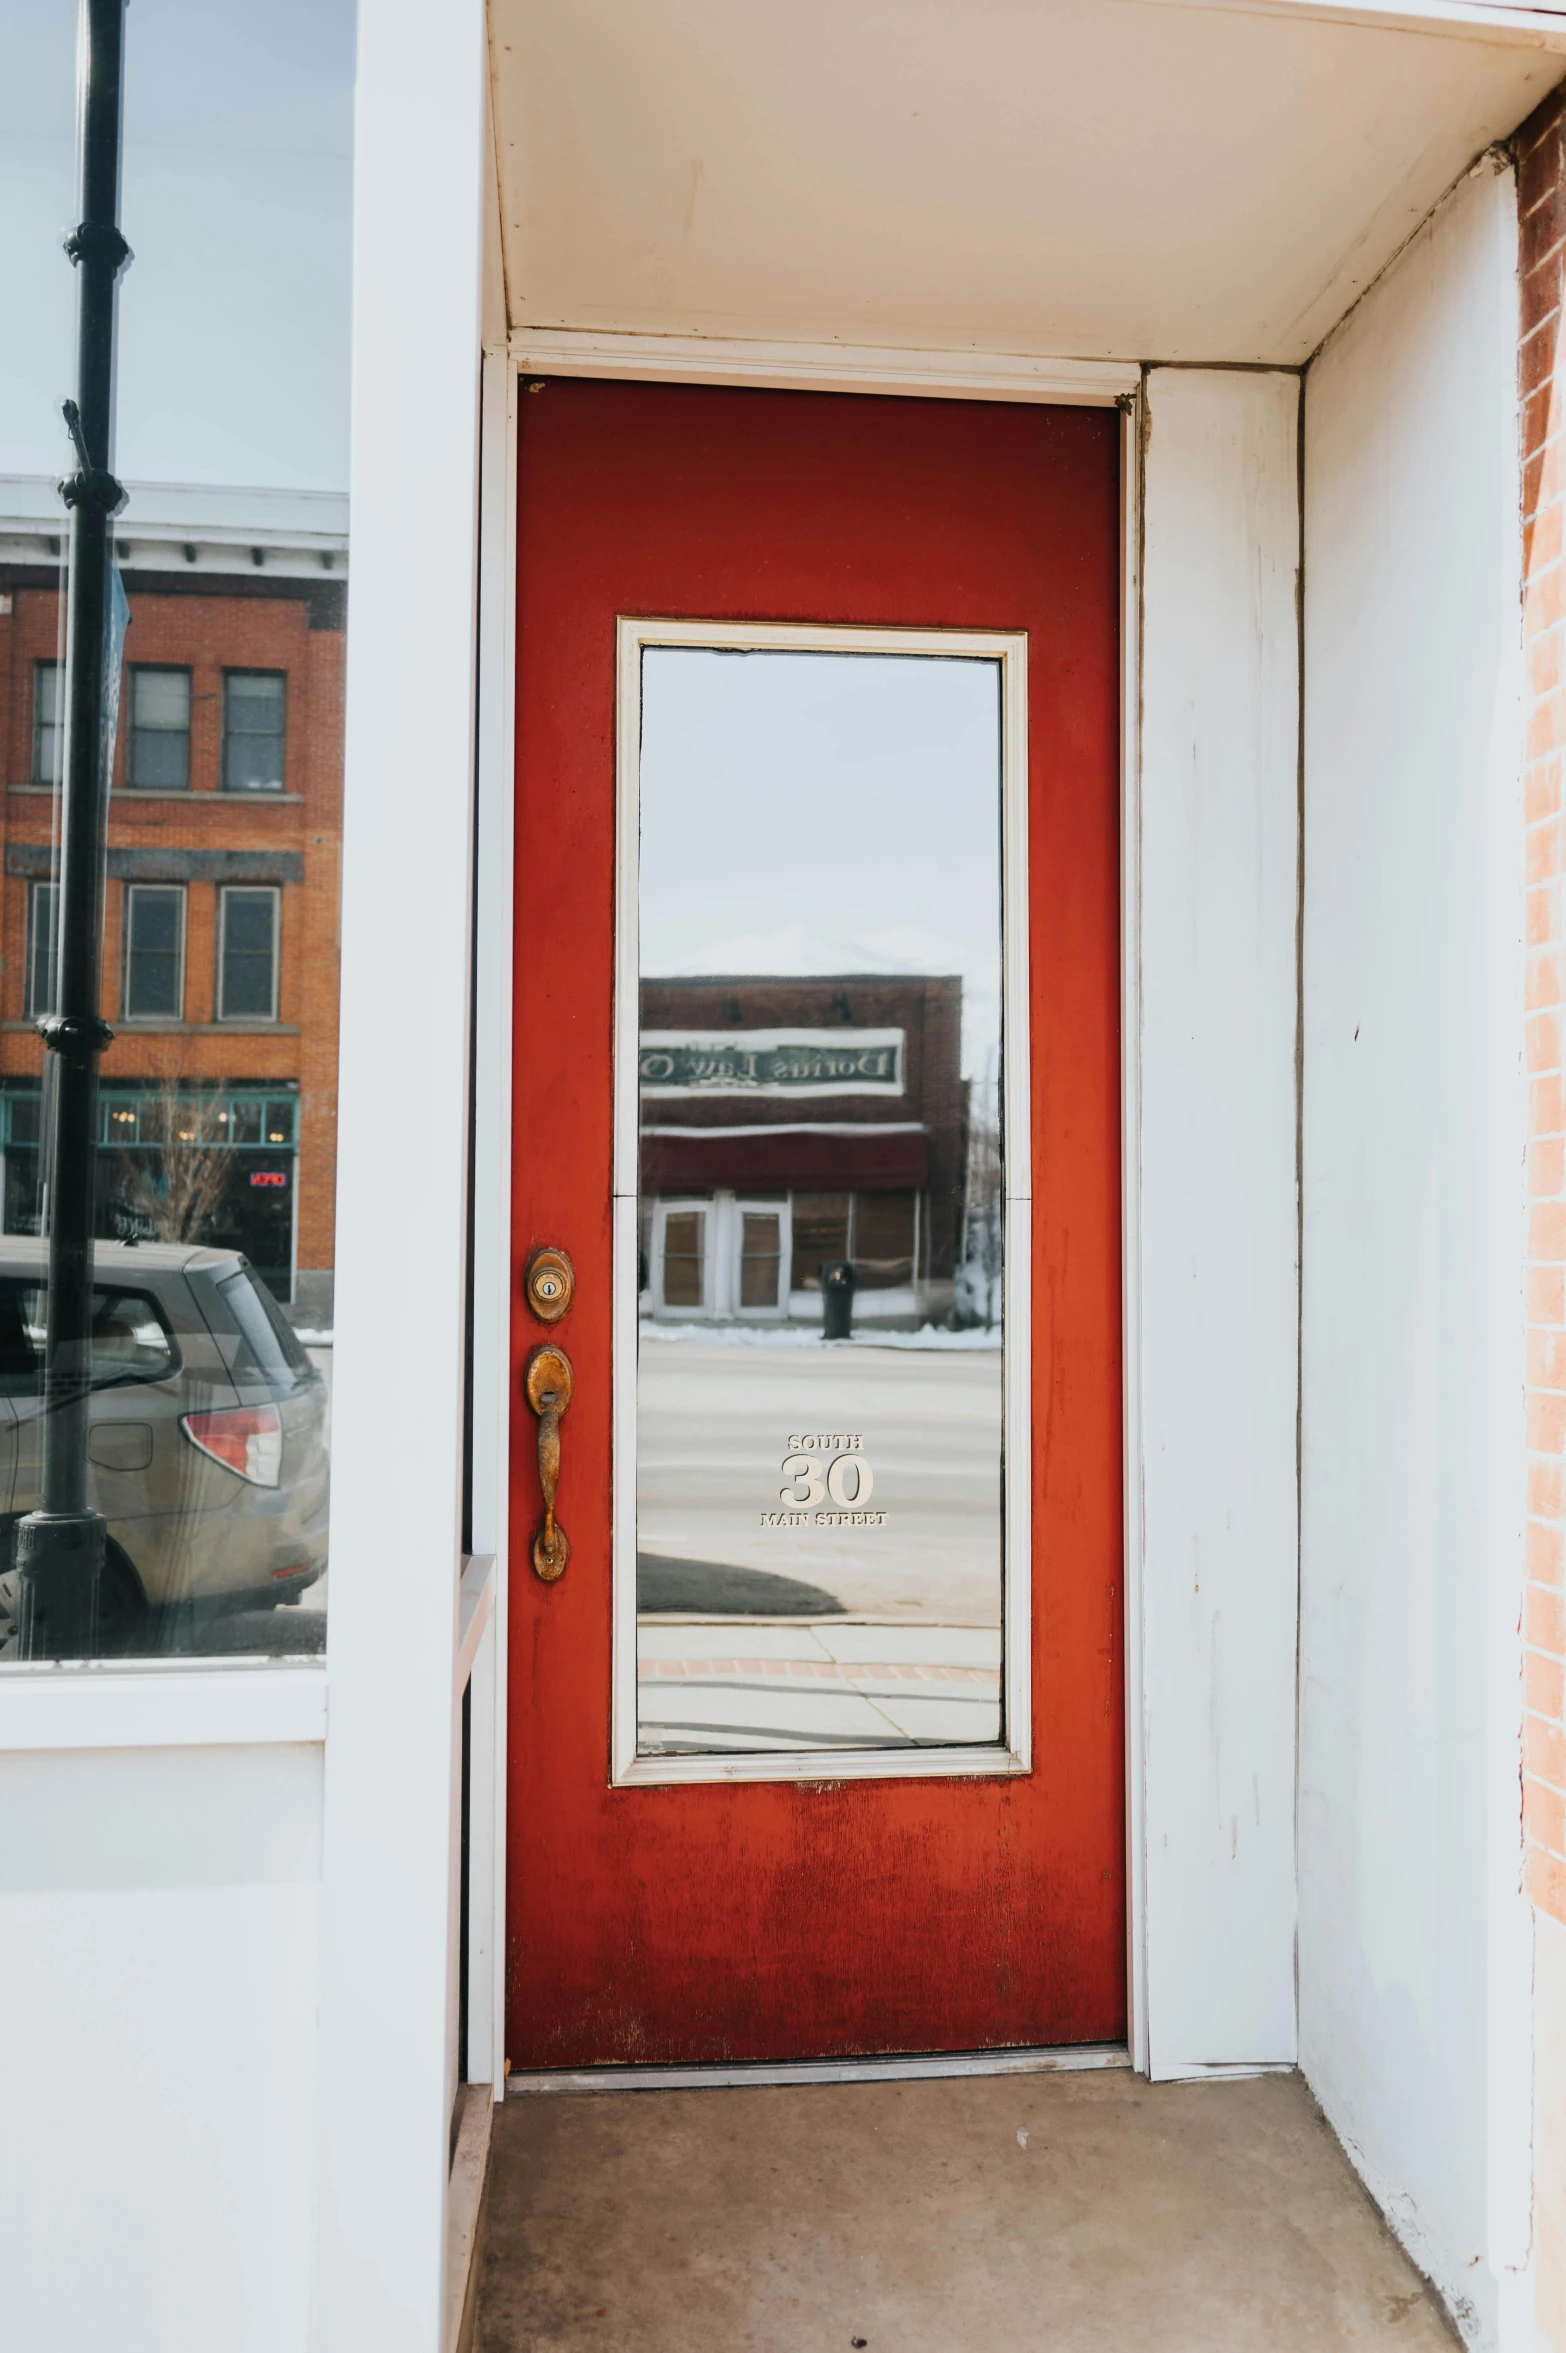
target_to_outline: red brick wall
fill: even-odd
[[[1561,1046],[1566,1010],[1566,931],[1563,927],[1566,822],[1562,777],[1566,738],[1566,572],[1562,559],[1562,290],[1566,251],[1566,92],[1556,92],[1517,134],[1522,274],[1520,368],[1523,427],[1524,624],[1526,661],[1527,1059],[1530,1087],[1528,1167],[1529,1215],[1526,1388],[1528,1467],[1527,1580],[1524,1616],[1526,1725],[1524,1795],[1530,1893],[1540,1909],[1566,1922],[1566,1724],[1563,1720],[1563,1670],[1566,1666],[1566,1596],[1563,1592],[1563,1538],[1566,1534],[1566,1077]]]
[[[298,1268],[327,1270],[334,1264],[334,1234],[344,638],[340,628],[313,628],[303,599],[210,593],[159,594],[138,590],[131,575],[127,662],[179,664],[192,670],[190,792],[125,796],[128,686],[123,700],[109,836],[112,847],[285,851],[303,856],[303,882],[282,887],[278,1027],[237,1032],[215,1024],[216,883],[188,884],[184,1023],[121,1030],[102,1063],[106,1079],[178,1074],[181,1079],[296,1080],[299,1087]],[[51,586],[15,585],[0,632],[0,847],[49,842],[52,797],[31,787],[33,664],[56,656],[58,599]],[[242,796],[220,793],[223,673],[226,668],[280,669],[287,677],[284,796]],[[24,1011],[27,881],[7,874],[0,881],[0,1074],[33,1073],[41,1066],[42,1048]],[[122,887],[111,879],[106,900],[103,1003],[111,1023],[118,1017]]]

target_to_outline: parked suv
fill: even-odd
[[[265,1285],[238,1252],[181,1245],[98,1242],[95,1246],[92,1391],[89,1410],[89,1501],[109,1522],[99,1645],[105,1651],[182,1647],[196,1621],[213,1613],[294,1601],[326,1568],[328,1480],[326,1389]],[[0,1235],[0,1654],[15,1655],[18,1578],[13,1565],[16,1522],[41,1502],[45,1243]]]

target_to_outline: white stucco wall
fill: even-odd
[[[320,1746],[33,1750],[0,1757],[0,2118],[4,2341],[53,2353],[173,2353],[204,2346],[230,2353],[301,2353],[308,2342],[316,2202],[314,2159],[321,1799]]]
[[[1138,1210],[1131,1374],[1140,1417],[1143,1552],[1140,1604],[1148,2064],[1157,2077],[1294,2060],[1294,1699],[1297,1577],[1296,1462],[1297,1177],[1295,1088],[1298,759],[1298,378],[1289,372],[1153,370],[1145,449],[1138,934],[1140,1116],[1134,1180]]]
[[[1522,825],[1519,777],[1515,205],[1512,174],[1487,160],[1461,186],[1324,349],[1306,384],[1302,1553],[1300,1792],[1301,2062],[1329,2117],[1402,2236],[1477,2344],[1523,2343],[1521,2266],[1527,2261],[1528,1923],[1517,1889],[1522,1466]]]

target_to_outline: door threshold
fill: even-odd
[[[578,2070],[544,2070],[509,2073],[506,2084],[507,2097],[570,2093],[593,2093],[909,2081],[1130,2068],[1129,2049],[1120,2044],[1085,2044],[945,2054],[908,2055],[884,2058],[691,2065],[604,2066]]]

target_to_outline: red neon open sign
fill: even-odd
[[[280,1188],[286,1187],[287,1177],[285,1172],[255,1171],[250,1174],[249,1183],[252,1188],[263,1188],[267,1187]]]

